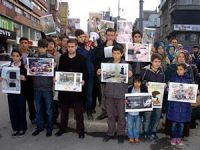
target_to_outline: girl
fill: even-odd
[[[10,118],[13,131],[12,136],[20,136],[24,135],[27,129],[26,114],[26,103],[24,95],[24,86],[26,78],[25,75],[26,75],[26,71],[23,64],[21,60],[21,56],[22,56],[20,52],[16,50],[13,50],[11,54],[12,60],[10,66],[11,67],[19,67],[20,69],[21,90],[21,94],[8,94],[8,102]],[[2,78],[0,79],[1,81],[2,79]]]
[[[191,118],[191,105],[190,103],[180,102],[175,102],[169,101],[168,104],[168,108],[167,119],[171,121],[172,122],[171,131],[171,144],[174,145],[183,145],[183,135],[184,123],[189,122],[190,122]],[[177,74],[171,78],[170,82],[185,83],[191,84],[192,83],[192,79],[191,78],[187,73],[187,66],[185,63],[181,63],[177,65]]]

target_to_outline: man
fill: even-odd
[[[171,44],[176,48],[176,52],[178,49],[178,40],[175,38],[174,37],[171,41]]]
[[[200,63],[200,47],[196,45],[197,46],[193,46],[193,56],[192,54],[193,64],[194,64],[198,67]],[[198,71],[200,71],[199,69]]]
[[[85,42],[86,38],[84,31],[80,29],[78,29],[75,31],[75,35],[78,42],[78,45],[77,52],[83,56],[86,60],[87,71],[88,75],[88,79],[86,85],[86,108],[87,112],[88,120],[93,120],[92,110],[93,102],[93,89],[95,73],[94,64],[94,53],[95,49],[91,48],[92,47],[87,46]]]
[[[61,48],[59,50],[60,54],[62,54],[66,53],[67,49],[67,43],[69,39],[69,37],[65,35],[63,35],[60,37],[61,41]]]
[[[29,113],[29,118],[32,124],[36,123],[35,122],[35,112],[34,97],[33,82],[32,77],[28,76],[27,75],[26,84],[27,82],[26,86],[25,91],[26,89],[25,96],[28,103]],[[29,49],[28,38],[24,37],[21,37],[19,41],[20,45],[19,44],[21,55],[22,53],[22,59],[24,64],[26,64],[27,58],[28,57],[29,57],[33,56],[33,52]]]
[[[61,108],[61,115],[60,130],[54,135],[56,136],[60,136],[65,133],[67,132],[69,111],[70,106],[72,106],[74,110],[76,122],[76,127],[78,135],[80,139],[84,138],[84,128],[83,109],[83,92],[78,92],[60,91],[58,95],[58,98],[60,102]],[[59,64],[58,71],[67,72],[78,72],[83,74],[82,86],[83,85],[84,85],[87,79],[87,70],[86,65],[85,58],[76,52],[77,50],[78,45],[76,40],[74,39],[70,39],[69,41],[68,39],[67,50],[68,52],[62,55],[61,55]]]
[[[106,31],[106,41],[96,49],[95,56],[95,63],[96,71],[99,67],[100,69],[101,63],[106,62],[108,62],[112,57],[112,47],[109,49],[104,49],[107,47],[114,46],[118,44],[120,44],[116,42],[116,31],[112,28],[108,28]],[[107,117],[107,115],[105,105],[105,97],[104,92],[105,84],[101,83],[101,89],[102,101],[101,99],[102,103],[101,105],[102,113],[96,118],[99,120],[101,120]],[[106,54],[110,53],[110,55],[108,55]]]

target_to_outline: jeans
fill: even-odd
[[[27,130],[26,113],[26,102],[25,97],[19,94],[8,94],[8,102],[10,118],[11,122],[12,128],[14,131],[25,131]]]
[[[86,102],[87,112],[91,112],[92,111],[93,101],[93,91],[94,81],[94,77],[93,76],[89,76],[89,77],[86,84]]]
[[[130,115],[129,112],[127,116],[128,130],[128,137],[131,138],[139,138],[140,124],[140,116],[138,115],[133,116],[135,115]]]
[[[144,133],[150,135],[153,133],[156,133],[157,131],[157,127],[159,123],[162,110],[163,109],[158,108],[154,108],[153,111],[144,112]]]
[[[171,132],[173,132],[171,134],[172,138],[183,138],[183,135],[184,123],[174,122],[172,122]]]
[[[47,131],[51,132],[52,131],[53,121],[53,110],[52,106],[53,98],[53,91],[46,91],[34,90],[34,94],[36,109],[36,120],[37,128],[42,130],[43,128],[44,130],[44,122],[45,114],[47,117]]]

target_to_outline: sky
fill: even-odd
[[[82,28],[80,29],[86,30],[87,28],[87,20],[89,17],[89,12],[93,12],[108,11],[110,7],[111,15],[113,16],[117,16],[118,14],[118,0],[61,0],[59,1],[68,2],[69,8],[69,18],[80,18],[81,22],[80,27]],[[138,19],[139,15],[139,0],[120,0],[120,8],[124,10],[122,11],[120,11],[120,17],[127,19],[127,21],[131,21],[134,22],[137,17]],[[154,10],[159,6],[160,0],[144,0],[144,10]]]

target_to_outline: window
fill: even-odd
[[[32,18],[29,16],[31,15],[26,12],[24,12],[24,16],[29,19]]]
[[[15,8],[15,12],[19,13],[19,14],[23,15],[23,12],[20,8],[16,7]]]
[[[3,1],[3,4],[8,8],[13,9],[14,7],[15,6],[11,3],[7,1]]]

